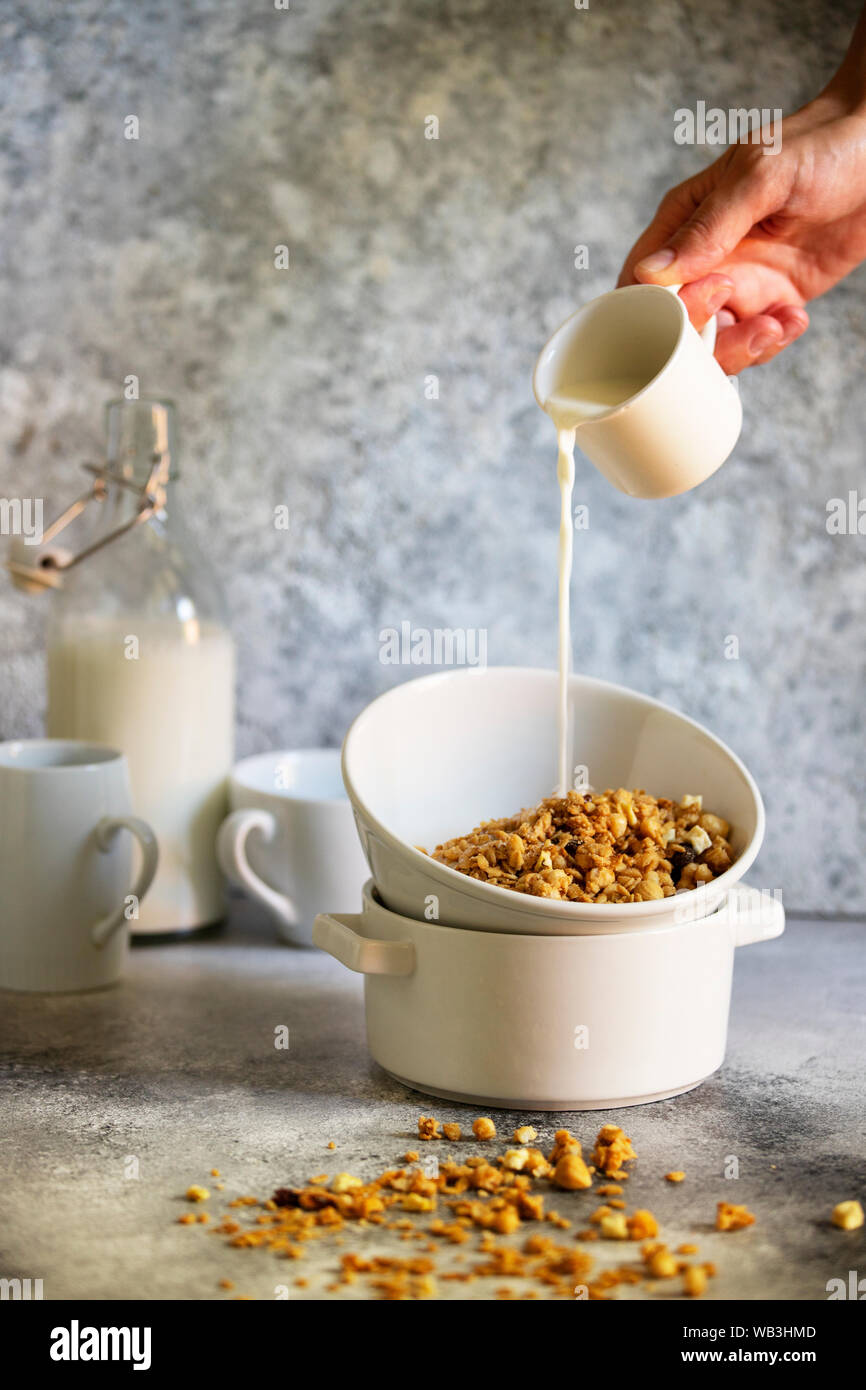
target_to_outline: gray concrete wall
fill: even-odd
[[[610,286],[625,252],[664,190],[713,154],[673,144],[673,110],[695,103],[795,108],[830,76],[853,25],[857,4],[596,3],[580,13],[567,1],[292,0],[286,13],[268,4],[92,0],[60,8],[23,0],[0,13],[3,104],[0,129],[0,496],[39,495],[56,505],[80,486],[75,464],[101,448],[101,404],[133,372],[146,392],[171,394],[182,412],[184,509],[224,567],[240,654],[240,750],[338,741],[350,717],[373,695],[412,672],[379,663],[379,630],[396,625],[485,627],[490,663],[554,664],[557,498],[552,431],[529,394],[531,364],[544,337],[578,303]],[[864,538],[827,535],[826,503],[862,483],[863,272],[815,305],[810,333],[778,362],[744,377],[745,429],[734,458],[698,492],[666,503],[637,503],[615,493],[586,463],[578,469],[577,498],[590,506],[590,529],[578,536],[574,592],[576,669],[632,685],[677,704],[730,742],[753,769],[768,802],[768,838],[754,881],[783,889],[789,907],[862,912]],[[0,736],[39,733],[42,703],[42,601],[0,585]],[[290,531],[274,530],[273,507],[290,507]],[[274,246],[290,246],[290,270],[274,269]],[[123,139],[124,117],[140,117],[140,140]],[[589,270],[573,268],[577,243],[589,246]],[[439,377],[439,400],[425,400],[425,377]],[[426,116],[439,117],[439,140],[425,140]],[[739,660],[725,659],[724,639],[739,637]]]

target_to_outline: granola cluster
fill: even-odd
[[[510,818],[485,822],[470,833],[436,846],[432,858],[471,877],[534,896],[579,902],[637,902],[658,899],[698,887],[723,873],[736,858],[729,840],[731,827],[721,816],[703,810],[700,795],[684,795],[679,802],[621,788],[602,792],[570,791],[565,798],[551,798]]]

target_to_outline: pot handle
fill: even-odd
[[[415,968],[415,947],[411,941],[391,941],[366,938],[355,929],[362,923],[362,914],[319,914],[315,919],[312,936],[314,945],[324,950],[351,970],[364,974],[404,976],[412,974]]]
[[[785,911],[780,899],[745,884],[738,884],[731,889],[723,906],[719,911],[729,919],[734,935],[734,946],[738,947],[774,939],[784,933],[785,921]]]

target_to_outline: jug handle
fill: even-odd
[[[701,331],[699,336],[710,354],[713,355],[717,333],[717,316],[714,314]],[[662,287],[673,294],[678,295],[683,286],[681,283]]]

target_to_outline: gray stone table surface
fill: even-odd
[[[309,1244],[304,1259],[288,1262],[269,1251],[236,1249],[206,1227],[178,1225],[190,1183],[206,1184],[213,1222],[236,1195],[268,1196],[277,1186],[340,1170],[371,1178],[414,1146],[419,1113],[470,1123],[475,1111],[415,1094],[379,1071],[365,1049],[361,980],[324,955],[280,946],[256,909],[238,900],[225,930],[209,939],[135,948],[124,984],[103,993],[64,997],[0,996],[0,1173],[0,1276],[42,1278],[45,1298],[273,1299],[282,1285],[292,1300],[325,1297],[343,1251],[414,1254],[424,1247],[373,1227]],[[866,1195],[863,1103],[865,923],[793,920],[781,940],[738,952],[727,1062],[703,1087],[674,1100],[610,1114],[630,1133],[639,1156],[625,1191],[629,1204],[654,1210],[670,1245],[693,1239],[719,1269],[708,1295],[715,1298],[822,1300],[828,1279],[866,1271],[866,1233],[835,1230],[827,1219],[836,1201]],[[563,1123],[589,1144],[607,1113],[532,1116],[545,1144]],[[758,1216],[753,1228],[724,1235],[711,1229],[719,1199],[746,1203]],[[522,1293],[520,1280],[487,1279],[467,1284],[439,1281],[444,1298],[492,1298],[503,1283]],[[574,1221],[568,1242],[598,1203],[592,1195],[563,1193],[555,1206]],[[600,1240],[588,1247],[600,1266],[622,1262],[635,1247]],[[439,1268],[465,1269],[476,1256],[473,1242],[442,1249]],[[680,1296],[678,1282],[616,1291],[619,1298]],[[509,1138],[518,1116],[494,1111],[500,1135]],[[427,1145],[457,1157],[482,1146]],[[363,1280],[333,1296],[370,1297]],[[275,1029],[289,1029],[289,1048],[275,1048]],[[674,1187],[662,1175],[681,1167],[686,1181]],[[739,1179],[724,1179],[729,1157],[738,1159]],[[213,1166],[226,1186],[216,1192]]]

